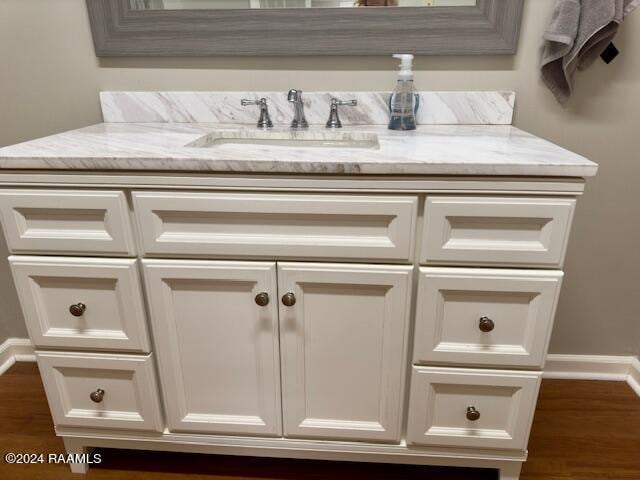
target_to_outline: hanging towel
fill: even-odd
[[[596,60],[613,40],[623,19],[640,5],[640,0],[556,0],[551,20],[543,37],[545,41],[541,69],[544,82],[562,104],[566,103],[572,93],[575,74],[577,70],[584,70]]]

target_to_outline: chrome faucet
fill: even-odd
[[[291,128],[296,129],[305,129],[309,127],[308,123],[305,117],[304,110],[304,106],[302,100],[302,91],[294,89],[291,89],[288,93],[288,101],[294,104],[295,111],[294,112],[294,118],[291,124]]]
[[[345,101],[332,97],[331,101],[331,105],[329,118],[326,124],[326,128],[342,128],[342,123],[339,117],[338,106],[357,106],[357,100],[351,100]]]
[[[260,107],[260,116],[256,126],[259,128],[273,128],[273,123],[270,117],[268,106],[268,102],[266,98],[262,98],[258,100],[241,99],[241,105],[243,106],[256,105]]]

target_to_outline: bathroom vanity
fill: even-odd
[[[0,150],[0,216],[10,253],[9,260],[56,427],[69,453],[83,453],[93,446],[259,456],[496,468],[502,480],[516,480],[524,460],[563,274],[562,269],[577,198],[583,193],[585,178],[596,174],[596,164],[511,126],[513,94],[485,93],[423,94],[421,125],[412,133],[388,132],[380,118],[388,119],[382,94],[308,94],[309,130],[291,133],[284,121],[292,115],[284,94],[271,101],[274,130],[256,129],[257,109],[240,107],[240,94],[102,94],[105,123]],[[342,111],[343,130],[324,129],[331,96],[356,97],[360,107]],[[74,472],[86,472],[86,461],[71,465]]]

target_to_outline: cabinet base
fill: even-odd
[[[497,469],[500,473],[500,480],[518,480],[521,467],[527,456],[526,452],[500,451],[469,449],[431,448],[420,448],[408,446],[404,443],[398,445],[299,439],[241,437],[172,433],[155,434],[119,433],[106,432],[94,433],[58,430],[57,434],[63,437],[67,453],[80,454],[89,453],[92,447],[185,452],[229,455],[364,462],[406,464],[438,466]],[[70,465],[73,473],[86,473],[90,464],[81,462]]]

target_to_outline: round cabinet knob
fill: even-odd
[[[70,313],[74,316],[79,317],[83,315],[86,309],[86,305],[82,303],[76,303],[78,304],[71,305],[69,308]]]
[[[494,321],[487,317],[481,317],[479,321],[479,328],[482,332],[487,333],[493,331],[495,327],[495,325]]]
[[[467,406],[466,418],[470,421],[476,421],[480,419],[480,412],[473,406],[469,406],[468,408]]]
[[[95,391],[90,393],[90,398],[93,402],[98,403],[102,402],[105,392],[103,389],[99,388]]]
[[[259,306],[263,307],[268,305],[269,303],[269,297],[268,293],[264,292],[262,292],[255,296],[255,303]]]
[[[290,292],[289,292],[282,296],[282,302],[285,306],[290,307],[296,304],[296,299],[294,293]]]

